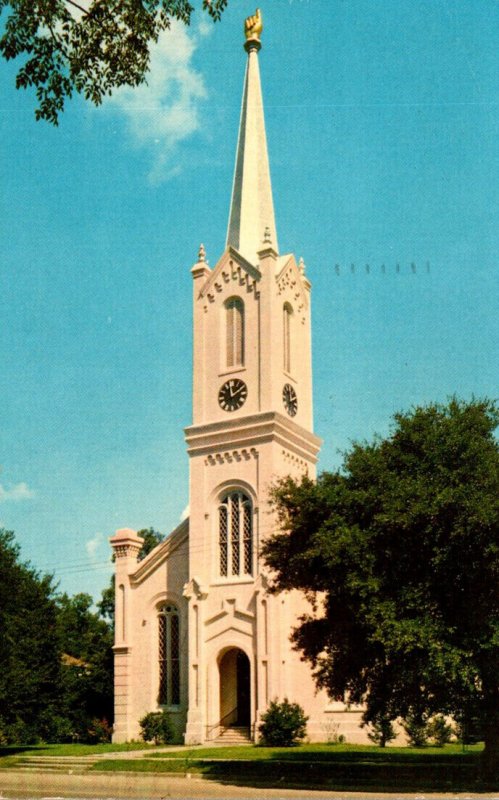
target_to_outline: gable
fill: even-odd
[[[206,311],[219,295],[223,300],[233,295],[236,288],[239,293],[242,289],[258,298],[258,284],[261,277],[260,271],[251,264],[233,248],[229,246],[220,259],[209,277],[201,289],[197,299],[204,300]]]
[[[135,572],[130,576],[133,584],[137,584],[141,583],[164,564],[172,554],[178,552],[180,548],[186,549],[186,558],[188,557],[189,525],[189,518],[179,524],[167,537],[167,538],[151,551],[139,564]]]
[[[305,322],[305,314],[309,306],[309,297],[306,289],[309,288],[308,280],[304,276],[296,262],[295,257],[291,254],[282,256],[278,259],[276,266],[276,275],[275,279],[278,293],[282,297],[283,301],[289,301],[303,322]]]

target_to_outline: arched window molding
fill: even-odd
[[[291,341],[292,337],[291,335],[293,311],[292,307],[289,303],[285,303],[283,307],[283,367],[285,372],[290,373],[292,363],[291,354]]]
[[[240,491],[234,490],[223,495],[218,508],[218,530],[219,572],[221,577],[236,577],[251,576],[253,572],[253,512],[251,500],[247,495]]]
[[[226,343],[226,367],[244,366],[244,348],[245,344],[244,340],[245,336],[244,326],[244,304],[240,297],[231,297],[225,303],[225,321]]]
[[[175,706],[180,704],[180,621],[177,607],[170,603],[166,603],[160,607],[158,615],[158,652],[159,678],[158,701],[159,705]]]

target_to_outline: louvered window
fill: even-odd
[[[162,705],[180,705],[180,630],[178,610],[174,605],[166,605],[161,608],[158,619],[159,669],[159,680],[158,703]]]
[[[243,366],[244,362],[244,305],[242,300],[236,296],[227,300],[225,305],[226,323],[226,343],[227,367]]]
[[[252,508],[250,499],[243,492],[233,491],[224,496],[219,507],[219,569],[221,577],[251,575],[253,571],[253,541]]]

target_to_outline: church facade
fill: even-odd
[[[190,464],[190,516],[141,562],[136,561],[142,541],[132,529],[120,529],[110,541],[116,557],[115,674],[115,742],[139,738],[139,721],[148,711],[168,710],[179,740],[189,744],[230,739],[230,734],[257,739],[260,719],[272,700],[286,698],[301,705],[309,717],[308,737],[321,742],[342,734],[349,741],[367,741],[360,726],[361,712],[316,691],[309,667],[292,648],[288,637],[298,617],[308,609],[304,596],[297,592],[271,596],[259,554],[261,544],[277,525],[269,503],[269,488],[280,476],[314,476],[320,443],[313,431],[312,404],[310,285],[303,262],[279,252],[273,206],[259,70],[261,20],[258,13],[245,22],[247,62],[226,248],[215,267],[208,267],[202,245],[193,270],[193,420],[185,432]]]

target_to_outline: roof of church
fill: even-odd
[[[262,28],[260,12],[251,19],[254,24],[251,30],[246,30],[245,48],[248,55],[242,103],[238,143],[226,245],[233,247],[252,264],[257,264],[257,253],[261,250],[264,239],[278,252],[278,248],[272,194],[258,58],[258,53],[261,47],[259,35]]]
[[[153,571],[159,567],[177,548],[186,543],[189,535],[189,518],[180,522],[180,524],[139,563],[135,572],[130,576],[133,583],[141,582]]]

